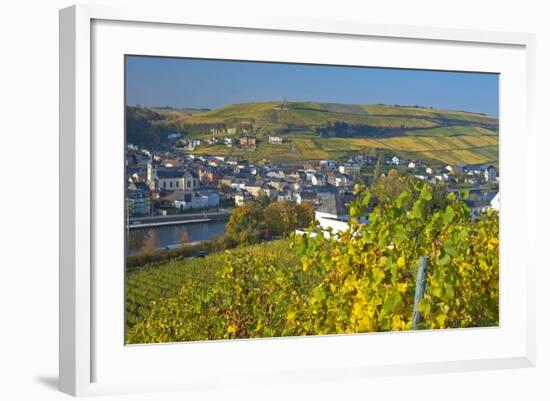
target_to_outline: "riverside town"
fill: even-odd
[[[125,190],[126,272],[126,340],[127,344],[267,337],[498,326],[499,312],[498,264],[500,196],[498,94],[498,75],[426,71],[127,56]]]

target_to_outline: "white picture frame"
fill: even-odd
[[[249,16],[236,20],[210,15],[187,15],[184,11],[149,8],[114,8],[106,6],[79,5],[60,10],[60,367],[60,391],[76,396],[100,394],[242,385],[252,382],[287,383],[298,380],[323,380],[437,372],[446,372],[535,366],[534,312],[534,261],[529,256],[518,259],[522,252],[528,255],[534,233],[536,206],[528,200],[535,190],[535,177],[527,173],[526,160],[534,160],[535,134],[532,127],[534,104],[534,34],[491,32],[406,26],[375,25],[361,22],[302,20]],[[121,149],[107,149],[108,142],[95,140],[93,126],[102,126],[94,119],[102,109],[93,100],[96,91],[93,80],[110,51],[117,57],[124,48],[116,46],[126,40],[120,32],[132,30],[137,35],[144,28],[157,27],[149,34],[158,38],[169,35],[172,29],[193,29],[199,37],[202,31],[231,32],[244,37],[257,33],[306,40],[383,40],[387,45],[401,41],[452,48],[457,52],[470,48],[481,53],[487,48],[502,49],[503,58],[495,57],[490,72],[501,72],[497,64],[510,61],[508,86],[500,95],[505,97],[514,87],[518,94],[515,105],[505,103],[501,106],[503,130],[501,141],[503,175],[503,226],[522,227],[521,236],[505,230],[504,243],[515,246],[500,249],[505,261],[521,260],[520,277],[505,276],[500,291],[517,291],[513,306],[503,311],[518,318],[512,326],[505,322],[498,329],[460,330],[409,333],[400,347],[412,343],[452,344],[481,341],[479,349],[464,353],[465,357],[431,357],[421,360],[412,354],[404,359],[380,358],[362,363],[355,360],[337,360],[341,349],[364,346],[366,342],[399,342],[405,337],[393,333],[377,334],[373,336],[325,336],[305,339],[299,338],[236,341],[234,346],[225,341],[190,345],[165,345],[128,349],[118,342],[120,359],[110,359],[104,327],[115,332],[122,330],[123,321],[116,323],[121,314],[107,317],[97,295],[119,297],[120,283],[104,289],[107,275],[95,270],[103,258],[94,245],[95,238],[105,223],[97,224],[103,211],[96,195],[101,192],[97,160],[105,155],[106,160]],[[175,352],[188,352],[191,361],[201,355],[207,355],[212,363],[222,367],[210,375],[203,373],[210,368],[197,366],[184,379],[176,375],[132,380],[114,373],[125,363],[129,366],[142,358],[146,364],[170,359],[171,347]],[[276,359],[274,354],[288,356],[295,352],[309,352],[312,356],[320,349],[327,349],[327,365],[298,363],[296,368],[285,368],[285,358]],[[235,376],[223,368],[223,358],[234,358],[249,362],[262,351],[270,365],[249,370],[244,365]],[[522,130],[522,144],[516,143],[514,137],[506,134],[506,127]],[[516,169],[507,155],[507,149],[517,152],[519,162]],[[496,347],[486,352],[481,351],[483,341],[493,341]],[[146,43],[141,52],[157,54]],[[444,70],[450,61],[431,65]],[[107,364],[114,366],[113,372],[102,374]],[[167,46],[159,54],[175,55]],[[423,64],[412,61],[404,67],[413,68]],[[112,49],[107,49],[105,38],[112,39]],[[521,183],[522,191],[512,190]],[[395,55],[394,64],[403,56]]]

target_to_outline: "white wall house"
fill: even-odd
[[[271,144],[281,144],[283,143],[283,139],[281,137],[277,136],[269,136],[268,141]]]
[[[315,212],[315,219],[319,224],[321,228],[325,230],[331,228],[333,232],[341,232],[348,229],[348,223],[350,218],[348,209],[345,204],[343,199],[339,195],[335,195],[323,202],[323,203]]]
[[[352,175],[359,174],[360,172],[360,168],[359,164],[345,164],[339,166],[338,171],[342,174]]]
[[[326,180],[324,175],[320,174],[312,174],[311,177],[311,183],[316,186],[321,186],[326,185]]]
[[[217,192],[201,193],[198,192],[194,194],[191,203],[191,208],[210,208],[219,206],[220,198]]]
[[[476,219],[480,217],[480,215],[487,213],[490,210],[494,210],[499,211],[500,207],[500,194],[498,191],[493,197],[475,201],[467,200],[466,203],[470,209],[470,214],[472,219]]]
[[[191,193],[183,191],[175,191],[165,199],[172,201],[175,208],[192,209],[199,209],[217,207],[219,206],[220,198],[218,192],[195,193]]]
[[[342,187],[351,185],[352,182],[347,175],[338,175],[334,177],[334,185],[337,187]]]

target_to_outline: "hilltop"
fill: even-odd
[[[186,118],[182,118],[181,122],[185,124],[235,124],[252,125],[258,128],[273,127],[284,128],[290,126],[315,127],[338,121],[346,123],[379,127],[396,128],[406,127],[415,129],[451,125],[478,125],[493,128],[498,127],[498,120],[485,115],[466,112],[441,110],[435,110],[427,108],[404,106],[339,104],[331,103],[303,102],[261,102],[230,105],[203,113],[198,113]]]
[[[419,158],[446,163],[475,163],[498,162],[498,119],[482,114],[463,111],[438,110],[416,106],[382,105],[364,105],[306,102],[262,102],[256,103],[235,104],[211,110],[157,108],[151,109],[127,107],[128,142],[144,146],[158,147],[164,143],[168,134],[177,131],[182,133],[185,138],[204,139],[211,137],[229,136],[236,137],[244,133],[256,136],[258,144],[255,151],[248,150],[216,144],[197,148],[196,153],[228,154],[255,160],[266,158],[273,161],[288,162],[327,158],[342,158],[354,153],[376,154],[380,152],[394,153],[409,158]],[[268,136],[281,136],[284,141],[282,145],[270,145],[267,141]]]

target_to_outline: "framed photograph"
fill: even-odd
[[[97,6],[74,6],[60,11],[60,388],[73,395],[197,389],[263,383],[288,383],[298,380],[324,380],[533,366],[535,361],[532,240],[536,209],[532,201],[536,183],[529,166],[533,165],[535,137],[532,131],[534,39],[533,35],[380,25],[366,23],[259,18],[227,21],[216,17]]]

